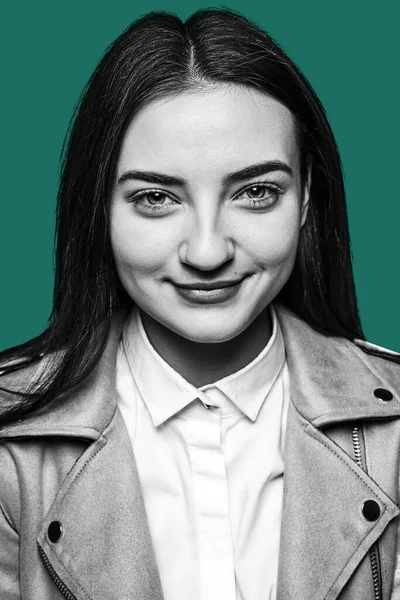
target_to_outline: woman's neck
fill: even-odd
[[[246,330],[231,340],[218,343],[201,343],[186,339],[165,327],[145,313],[141,312],[142,322],[150,342],[157,352],[168,364],[188,381],[196,387],[200,387],[217,381],[243,368],[257,356],[267,344],[272,334],[272,327],[268,310],[264,310],[249,326]]]

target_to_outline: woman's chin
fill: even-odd
[[[233,339],[242,333],[251,324],[248,320],[236,323],[229,320],[219,319],[218,321],[212,322],[204,320],[203,322],[192,322],[183,327],[181,322],[176,327],[171,324],[168,327],[177,333],[177,334],[186,339],[194,342],[208,344],[214,344],[227,342]]]

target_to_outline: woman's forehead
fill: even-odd
[[[205,171],[233,170],[244,165],[270,160],[277,160],[290,164],[294,169],[298,158],[298,149],[295,120],[289,109],[273,98],[256,90],[235,86],[216,86],[211,88],[186,92],[173,97],[152,103],[144,108],[133,118],[126,131],[121,148],[118,167],[118,177],[124,171],[130,169],[158,169],[164,172],[173,171],[177,174]]]

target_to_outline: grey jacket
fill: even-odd
[[[384,352],[339,338],[322,336],[287,310],[277,305],[276,310],[283,332],[291,381],[291,404],[288,415],[283,514],[278,582],[278,600],[394,600],[400,597],[400,590],[394,584],[398,549],[400,424],[400,363]],[[163,597],[130,440],[116,402],[115,379],[116,353],[123,320],[122,314],[115,321],[101,361],[88,378],[39,414],[0,431],[0,600],[73,600],[159,600]],[[16,374],[2,377],[0,383],[4,385],[32,377],[32,367],[27,367]]]

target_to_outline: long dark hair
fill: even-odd
[[[141,108],[153,101],[212,83],[226,83],[251,87],[270,95],[285,105],[296,118],[302,161],[302,177],[306,176],[306,161],[312,159],[311,199],[306,223],[301,232],[297,257],[292,274],[277,298],[312,326],[328,335],[363,338],[357,307],[352,269],[344,186],[338,150],[322,105],[307,80],[274,40],[256,25],[233,11],[222,9],[196,11],[185,23],[173,14],[162,12],[149,13],[136,21],[110,46],[87,84],[77,108],[64,145],[61,177],[58,197],[56,263],[53,308],[48,327],[41,335],[26,343],[0,354],[0,362],[24,356],[33,361],[51,353],[59,357],[53,367],[36,388],[19,395],[3,413],[1,419],[3,424],[32,413],[85,378],[98,362],[104,348],[113,315],[118,308],[130,306],[131,302],[118,280],[109,239],[109,198],[121,142],[128,123]],[[16,367],[6,365],[5,372]]]

